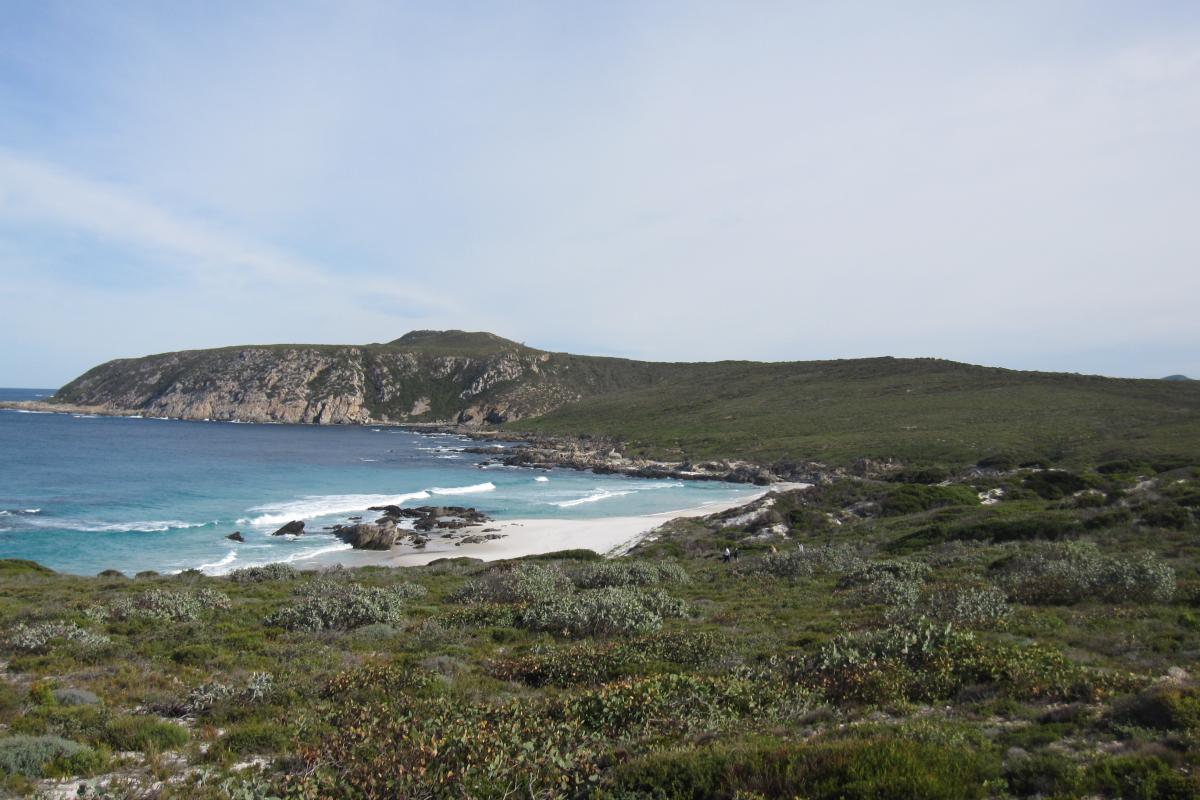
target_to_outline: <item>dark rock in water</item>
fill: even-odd
[[[273,533],[273,536],[292,534],[296,535],[303,534],[305,525],[304,521],[290,521]]]
[[[336,535],[344,542],[350,544],[354,549],[387,550],[396,542],[396,528],[392,525],[381,525],[373,523],[360,523],[352,526],[346,526],[337,531]]]
[[[381,506],[372,506],[367,509],[371,511],[381,512],[390,517],[399,517],[403,514],[403,510],[398,505],[385,505]]]
[[[362,516],[351,516],[347,518],[351,521],[360,521],[362,520]]]
[[[224,537],[227,539],[238,542],[245,542],[245,539],[241,533],[237,531]]]

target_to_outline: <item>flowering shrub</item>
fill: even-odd
[[[135,597],[120,598],[109,607],[109,614],[114,620],[129,620],[138,618],[180,622],[195,621],[208,611],[229,609],[231,600],[224,594],[204,587],[193,592],[156,589],[145,592]]]
[[[10,632],[5,644],[13,651],[36,654],[44,654],[51,651],[57,644],[65,644],[82,651],[98,650],[110,644],[110,640],[107,636],[89,631],[72,622],[52,621],[29,624],[17,624]]]
[[[485,575],[467,582],[452,598],[455,602],[470,603],[510,603],[546,601],[571,589],[570,580],[555,566],[546,566],[536,563],[522,562],[511,566],[507,565],[494,568]]]
[[[545,630],[576,636],[648,633],[659,628],[664,617],[681,617],[687,609],[684,603],[661,592],[647,592],[621,587],[611,587],[562,595],[532,603],[520,612],[519,619],[521,625],[532,630]]]
[[[348,630],[370,624],[399,622],[410,599],[424,595],[426,589],[418,584],[404,583],[387,588],[364,587],[358,584],[329,580],[318,580],[301,588],[299,600],[291,605],[283,607],[267,618],[266,624],[285,628],[292,631]]]
[[[678,564],[666,561],[654,562],[631,560],[622,561],[604,561],[589,563],[574,571],[571,578],[577,587],[587,589],[627,586],[647,586],[665,583],[686,583],[691,579],[685,569]]]
[[[299,577],[299,572],[289,564],[283,563],[272,563],[261,566],[247,567],[230,572],[228,578],[236,583],[245,584],[275,581],[292,580]]]
[[[1006,564],[1000,580],[1013,600],[1030,604],[1066,605],[1092,599],[1114,602],[1166,602],[1173,596],[1176,586],[1174,570],[1152,553],[1144,553],[1131,559],[1103,555],[1090,541],[1046,545],[1012,559]]]

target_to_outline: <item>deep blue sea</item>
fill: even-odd
[[[724,483],[638,479],[565,470],[545,472],[503,467],[479,468],[482,456],[460,452],[471,441],[454,435],[422,435],[387,427],[332,427],[180,421],[23,412],[0,409],[0,558],[26,558],[63,572],[91,575],[105,569],[174,571],[193,567],[216,574],[245,566],[280,561],[297,563],[347,547],[318,529],[380,504],[473,506],[497,518],[593,518],[669,511],[748,495],[748,487]],[[303,519],[311,533],[295,538],[269,535],[291,519]],[[0,389],[0,399],[43,399],[53,390]],[[236,529],[248,540],[240,544],[224,538]]]

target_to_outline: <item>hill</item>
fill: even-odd
[[[628,452],[667,460],[742,459],[764,462],[812,460],[840,464],[863,458],[963,464],[994,455],[1024,461],[1070,462],[1130,458],[1194,463],[1200,456],[1200,387],[1195,382],[1134,380],[989,368],[936,359],[881,358],[803,362],[659,363],[541,351],[487,332],[414,331],[388,343],[361,345],[266,345],[177,352],[112,361],[94,368],[59,390],[54,401],[109,411],[181,418],[340,424],[395,422],[495,427],[518,433],[604,437],[625,443]]]

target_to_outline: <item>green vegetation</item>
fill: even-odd
[[[628,557],[606,561],[580,550],[495,564],[450,558],[421,568],[333,570],[318,574],[271,566],[217,578],[198,575],[80,578],[0,563],[6,586],[0,600],[0,793],[35,797],[69,774],[104,783],[92,796],[241,800],[245,798],[764,798],[1189,798],[1200,796],[1200,683],[1192,672],[1200,658],[1200,528],[1192,499],[1200,490],[1200,473],[1190,467],[1158,472],[1147,462],[1097,470],[1079,466],[1068,475],[1017,467],[907,474],[888,481],[844,478],[806,490],[777,493],[735,513],[672,521]],[[727,564],[717,554],[728,545],[740,556]]]
[[[101,404],[162,414],[186,413],[181,406],[157,405],[165,398],[211,393],[215,382],[240,387],[237,395],[213,394],[215,415],[236,418],[239,397],[268,397],[296,405],[295,421],[330,422],[301,412],[338,396],[364,408],[376,419],[497,425],[522,433],[594,437],[625,443],[628,453],[676,461],[736,458],[765,465],[812,461],[844,467],[862,458],[897,459],[908,466],[900,476],[905,483],[938,484],[952,468],[969,464],[1002,469],[1029,463],[1071,465],[1107,463],[1112,469],[1144,463],[1160,470],[1200,460],[1200,382],[1120,379],[987,368],[937,359],[878,358],[805,362],[658,363],[544,352],[491,334],[456,331],[415,331],[389,343],[364,345],[275,345],[220,348],[117,360],[94,368],[56,392],[55,402]],[[1028,490],[1048,499],[1077,491],[1068,476],[1037,477]]]

